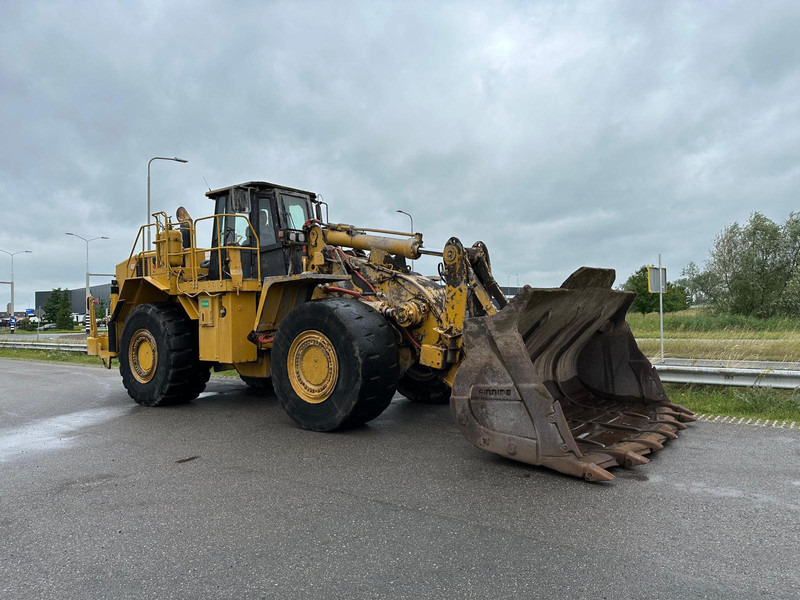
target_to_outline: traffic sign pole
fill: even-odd
[[[662,256],[659,252],[659,262],[658,267],[650,266],[647,267],[648,282],[648,293],[659,293],[659,312],[660,334],[660,351],[661,359],[664,360],[664,336],[663,313],[663,295],[667,287],[666,269],[662,267]]]
[[[659,254],[659,259],[658,268],[660,284],[659,285],[659,304],[660,326],[660,350],[662,362],[664,358],[664,338],[663,315],[663,293],[666,285],[665,276],[662,266],[662,257],[660,252]]]
[[[44,315],[45,314],[43,309],[40,305],[36,310],[35,313],[38,318],[37,327],[37,343],[39,340],[40,332],[42,327]]]

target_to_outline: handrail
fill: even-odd
[[[140,226],[132,247],[131,251],[127,260],[128,267],[129,271],[132,258],[133,259],[136,248],[140,238],[142,241],[142,251],[136,254],[137,257],[144,258],[148,255],[155,256],[155,251],[153,250],[148,251],[144,249],[145,239],[144,232],[151,227],[157,226],[155,222],[147,225]]]
[[[245,250],[258,252],[260,248],[260,242],[257,234],[248,217],[240,214],[230,213],[220,213],[218,214],[201,217],[195,220],[190,227],[191,237],[191,246],[194,251],[198,250],[196,242],[196,226],[198,222],[214,218],[218,244],[220,239],[224,239],[219,226],[219,221],[220,217],[231,217],[244,219],[255,243],[255,246],[225,245],[219,245],[208,248],[200,248],[199,250],[214,252],[218,252],[218,258],[220,267],[219,274],[219,280],[222,281],[222,250]],[[260,261],[256,261],[257,273],[257,280],[261,281]],[[194,281],[198,281],[196,271],[192,273]],[[195,255],[195,265],[196,263],[196,253]]]
[[[220,266],[218,280],[223,281],[222,250],[244,250],[258,253],[260,249],[260,242],[254,227],[247,216],[233,213],[223,213],[201,217],[192,222],[173,222],[163,210],[153,214],[154,222],[140,227],[127,260],[128,270],[132,270],[131,265],[142,261],[142,276],[150,276],[151,260],[158,258],[158,250],[145,250],[145,231],[152,227],[156,228],[154,237],[158,240],[158,235],[165,230],[188,230],[190,235],[190,246],[184,249],[183,244],[179,253],[170,251],[169,244],[164,242],[163,261],[169,275],[175,274],[176,278],[188,274],[195,290],[199,279],[198,252],[217,252]],[[220,218],[245,219],[250,237],[255,245],[242,246],[237,244],[229,244],[219,245],[219,241],[223,239]],[[197,247],[197,222],[214,219],[218,245],[207,247]],[[183,267],[173,269],[170,258],[174,256],[180,256]],[[257,281],[261,281],[261,268],[260,261],[256,260]],[[141,240],[142,252],[135,253]]]

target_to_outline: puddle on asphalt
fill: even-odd
[[[76,434],[83,428],[113,419],[130,411],[133,407],[106,407],[82,411],[34,421],[17,427],[0,430],[0,461],[5,461],[17,455],[30,452],[50,450],[66,446],[72,442]]]

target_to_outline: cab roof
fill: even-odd
[[[251,181],[209,191],[204,194],[210,198],[215,198],[235,188],[243,188],[272,189],[276,189],[300,193],[310,196],[312,200],[316,200],[316,194],[312,192],[268,182],[258,181]]]

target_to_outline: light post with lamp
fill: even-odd
[[[184,159],[176,157],[153,157],[148,161],[147,168],[147,246],[147,250],[151,250],[151,232],[149,226],[151,222],[151,195],[150,190],[151,188],[150,183],[151,179],[150,174],[150,167],[152,162],[156,160],[160,160],[173,161],[181,163],[187,163],[188,161]]]
[[[86,312],[86,323],[87,333],[88,333],[89,323],[88,314],[89,316],[88,300],[90,293],[90,282],[89,259],[89,243],[99,239],[110,239],[105,236],[99,236],[88,239],[76,234],[68,232],[65,235],[76,237],[84,241],[86,245],[86,262],[85,285],[85,300],[84,305]]]
[[[0,282],[1,283],[6,283],[10,284],[10,313],[11,333],[13,333],[15,328],[14,328],[13,324],[15,309],[14,284],[14,256],[18,254],[27,253],[33,253],[29,250],[18,251],[14,253],[3,250],[0,251],[10,256],[11,258],[11,280],[8,282]]]

